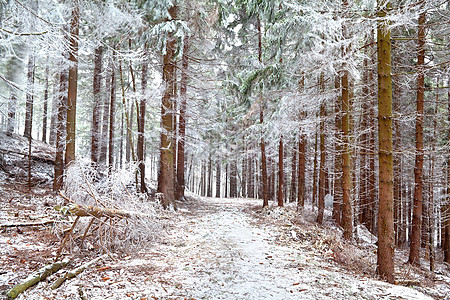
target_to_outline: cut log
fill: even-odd
[[[42,268],[25,279],[22,283],[18,284],[8,291],[7,296],[13,299],[15,299],[18,295],[39,282],[45,279],[50,275],[56,272],[67,265],[69,262],[68,258],[58,262],[56,262]]]
[[[103,259],[109,255],[105,254],[90,261],[71,271],[67,272],[64,276],[60,277],[55,281],[51,287],[52,289],[56,289],[63,283],[68,279],[71,279],[82,273],[84,270],[92,266],[100,260]]]

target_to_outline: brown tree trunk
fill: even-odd
[[[284,184],[284,175],[283,156],[284,152],[283,147],[283,136],[280,137],[279,146],[279,152],[278,171],[279,169],[278,176],[278,193],[277,198],[278,202],[278,206],[282,207],[284,204],[283,188]]]
[[[423,196],[423,162],[424,158],[423,139],[424,104],[424,75],[425,43],[425,27],[426,15],[424,11],[419,17],[418,42],[418,57],[417,66],[418,70],[417,85],[417,97],[416,136],[416,153],[414,173],[415,182],[414,195],[414,202],[412,226],[410,250],[409,258],[408,262],[416,265],[420,265],[419,253],[421,244],[420,243],[422,220]]]
[[[262,171],[261,169],[262,179],[262,188],[263,204],[263,208],[267,206],[269,202],[268,186],[267,165],[266,158],[265,145],[264,138],[261,138],[261,144],[260,142],[261,152],[261,165]],[[261,105],[260,112],[260,124],[263,124],[263,109]]]
[[[442,245],[444,256],[444,260],[446,263],[450,263],[450,150],[449,148],[447,159],[447,183],[446,200],[446,204],[443,205],[441,209],[441,215],[443,220],[442,229],[443,232]],[[447,95],[448,97],[448,119],[449,125],[450,123],[450,88]],[[448,135],[447,139],[450,141],[450,124],[448,129]],[[447,82],[447,86],[450,86],[450,73],[449,78]]]
[[[216,185],[215,196],[216,198],[220,198],[221,196],[220,190],[221,180],[221,164],[219,159],[216,163]]]
[[[297,198],[297,145],[298,144],[294,143],[292,155],[291,168],[291,182],[289,202],[295,202]]]
[[[212,168],[212,163],[211,154],[209,154],[208,164],[207,181],[207,197],[212,197],[212,177],[213,173]]]
[[[108,94],[110,91],[111,87],[110,74],[112,66],[111,59],[106,71],[105,80],[105,90],[107,95],[104,98],[103,104],[102,127],[100,146],[99,161],[102,165],[106,166],[107,161],[108,143],[108,130],[109,126],[110,108],[110,98]]]
[[[188,75],[187,75],[189,63],[187,54],[189,49],[189,40],[185,38],[183,50],[182,63],[181,73],[180,90],[180,99],[181,97],[180,111],[178,127],[178,138],[179,138],[177,146],[177,169],[176,194],[175,198],[178,200],[184,199],[185,185],[185,155],[186,121],[187,95],[187,87]]]
[[[394,246],[393,201],[393,152],[392,129],[392,90],[391,67],[391,54],[390,31],[387,24],[384,20],[380,20],[378,24],[377,33],[378,73],[378,96],[379,162],[379,203],[378,228],[377,272],[381,277],[391,283],[394,283],[394,264],[393,260],[394,254]],[[379,4],[380,9],[378,13],[379,18],[383,18],[387,16],[387,11],[392,7],[388,1],[381,0]]]
[[[31,138],[32,130],[33,108],[34,93],[35,63],[35,59],[34,54],[30,54],[28,64],[27,81],[26,104],[25,126],[24,131],[24,137]]]
[[[232,198],[236,198],[237,196],[237,163],[236,158],[233,158],[230,164],[230,197]]]
[[[94,62],[93,85],[94,104],[92,116],[91,133],[91,160],[93,163],[97,163],[99,159],[99,149],[101,137],[101,132],[100,128],[101,122],[100,116],[101,117],[100,111],[101,107],[101,84],[102,76],[101,78],[102,70],[102,62],[103,48],[100,44],[100,46],[96,47],[94,53]]]
[[[65,138],[66,130],[65,126],[66,118],[67,89],[68,79],[68,75],[66,71],[62,70],[60,74],[59,86],[60,86],[59,94],[59,98],[57,102],[57,107],[56,134],[56,153],[55,160],[54,175],[53,190],[56,192],[60,190],[62,186],[63,182],[64,166],[64,160]]]
[[[255,197],[254,186],[254,162],[251,156],[248,159],[248,176],[247,191],[247,195],[249,198],[253,198]]]
[[[138,124],[137,149],[137,154],[138,166],[140,178],[140,193],[147,193],[147,189],[145,179],[146,175],[145,172],[144,153],[145,149],[144,148],[145,140],[144,136],[145,130],[145,123],[146,101],[146,97],[147,75],[148,71],[147,52],[145,52],[144,57],[142,68],[142,93],[138,111],[137,126]]]
[[[173,117],[175,86],[175,60],[176,40],[173,32],[169,32],[168,39],[166,45],[166,52],[163,59],[163,79],[166,85],[166,86],[162,100],[161,107],[160,160],[158,179],[158,192],[163,194],[162,201],[163,207],[167,208],[171,203],[176,209],[175,198],[174,162],[175,158],[174,137],[174,121]],[[169,13],[172,19],[176,19],[177,15],[177,6],[173,6],[169,8]]]
[[[47,64],[45,70],[45,75],[44,94],[43,114],[42,135],[42,141],[46,143],[47,142],[47,138],[48,110],[48,100],[49,80],[49,73],[48,58],[47,60]]]
[[[322,225],[325,205],[326,178],[326,168],[325,163],[326,165],[325,140],[325,119],[326,115],[325,108],[325,103],[322,103],[320,109],[320,155],[319,178],[319,186],[318,209],[317,222]],[[323,86],[323,76],[321,76],[321,85]],[[322,91],[324,90],[324,86],[322,89]]]
[[[69,70],[68,87],[67,110],[67,130],[66,141],[65,164],[68,165],[75,160],[75,151],[76,111],[77,89],[78,65],[78,49],[79,27],[79,8],[77,3],[75,3],[72,12],[70,31],[69,50]]]
[[[306,137],[302,134],[300,134],[298,145],[299,150],[298,169],[298,185],[297,204],[299,209],[303,209],[305,202],[305,197],[306,189],[305,191],[306,185]]]
[[[350,102],[349,91],[348,72],[344,67],[343,75],[341,79],[342,95],[342,109],[343,113],[342,122],[342,135],[343,139],[342,152],[342,169],[343,173],[342,178],[342,191],[343,195],[342,199],[343,203],[342,218],[342,226],[344,230],[344,238],[350,241],[353,237],[353,219],[352,206],[351,191],[352,187],[351,164],[350,134]]]
[[[109,128],[108,161],[108,166],[110,171],[114,168],[114,145],[115,123],[115,105],[116,95],[115,60],[115,50],[113,46],[113,54],[111,71],[110,76],[111,74],[110,81],[110,101]]]
[[[315,133],[314,147],[314,151],[313,170],[313,176],[312,195],[312,206],[316,206],[317,202],[317,176],[318,156],[318,132],[317,127]]]

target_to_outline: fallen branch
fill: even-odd
[[[128,218],[133,216],[144,215],[137,212],[133,212],[113,209],[90,206],[72,203],[70,205],[62,207],[55,207],[56,210],[65,213],[69,213],[76,216],[81,217],[97,217],[95,218],[108,217],[112,218],[115,217],[124,218]]]
[[[8,291],[7,296],[13,299],[15,299],[18,295],[39,282],[46,279],[50,275],[56,272],[67,265],[69,262],[68,258],[63,260],[44,267],[27,277],[24,282],[18,284]]]
[[[107,258],[107,254],[105,254],[90,261],[71,271],[67,272],[64,276],[60,277],[55,281],[51,287],[52,289],[56,289],[63,283],[67,280],[75,277],[80,274],[86,269],[90,267],[100,260],[105,258],[106,256]]]
[[[38,226],[43,226],[52,224],[57,223],[64,222],[66,221],[49,220],[44,221],[31,223],[14,223],[4,224],[0,224],[0,228],[21,227],[25,227]]]

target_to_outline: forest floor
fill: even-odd
[[[104,259],[74,278],[65,282],[59,289],[50,290],[51,283],[62,273],[53,275],[43,282],[19,295],[17,299],[434,299],[450,299],[450,267],[438,264],[435,274],[403,263],[407,259],[402,251],[397,251],[396,286],[375,279],[375,247],[369,233],[362,231],[357,245],[344,242],[338,229],[328,224],[322,227],[312,222],[314,213],[305,210],[300,217],[293,207],[260,209],[261,201],[245,199],[190,198],[187,202],[181,203],[179,211],[166,213],[162,232],[158,241],[138,251],[130,252]],[[53,261],[60,242],[50,226],[0,228],[0,300],[7,290],[43,266]],[[55,213],[52,207],[53,196],[46,195],[45,191],[27,197],[16,189],[0,188],[0,224],[53,217]],[[69,270],[95,257],[95,253],[78,253],[74,247],[69,253],[74,257]]]

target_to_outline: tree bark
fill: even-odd
[[[350,101],[349,92],[348,71],[344,68],[343,75],[341,79],[342,95],[342,109],[343,113],[342,122],[342,135],[343,139],[342,152],[342,169],[343,173],[342,178],[342,191],[343,195],[342,199],[343,203],[342,220],[342,226],[344,230],[344,237],[350,241],[353,237],[353,221],[351,191],[352,187],[351,164],[350,134]]]
[[[278,172],[278,195],[277,193],[278,206],[283,207],[284,205],[283,186],[284,188],[284,173],[283,156],[284,152],[283,147],[283,136],[280,137],[279,146],[279,151]]]
[[[182,64],[181,72],[180,91],[180,96],[181,100],[179,120],[178,127],[178,133],[177,156],[177,163],[176,174],[177,178],[176,183],[176,193],[175,197],[178,201],[184,199],[185,195],[185,150],[186,128],[186,120],[187,98],[188,69],[189,65],[188,55],[187,55],[189,48],[189,40],[185,37],[183,49]]]
[[[377,33],[378,73],[378,123],[379,145],[379,199],[378,232],[377,267],[377,273],[384,279],[391,283],[394,283],[394,264],[393,260],[394,254],[394,235],[393,212],[393,152],[392,129],[392,100],[391,53],[390,30],[385,20],[380,20],[378,24]],[[387,16],[387,12],[391,7],[390,1],[384,0],[380,0],[378,16],[383,19]]]
[[[221,196],[220,190],[221,178],[221,164],[219,160],[216,163],[216,185],[215,196],[216,198],[220,198]]]
[[[417,85],[417,100],[416,133],[416,152],[414,173],[415,183],[414,194],[413,213],[411,239],[409,258],[408,262],[415,265],[420,265],[420,260],[419,256],[421,235],[423,199],[423,162],[424,158],[423,139],[424,106],[424,76],[425,42],[425,26],[426,16],[425,12],[422,12],[419,17],[418,40],[418,57],[417,66],[418,70]]]
[[[93,108],[91,128],[91,160],[93,163],[97,163],[99,159],[99,150],[101,135],[100,137],[101,132],[100,128],[101,122],[100,123],[101,95],[101,86],[102,62],[103,48],[100,44],[100,46],[96,47],[94,53],[94,62],[93,85],[94,104]]]
[[[42,140],[45,144],[47,141],[47,134],[48,114],[48,99],[49,79],[49,70],[48,61],[47,59],[47,64],[45,70],[45,75],[44,94],[43,115],[42,134]]]
[[[291,202],[295,202],[297,198],[297,143],[294,143],[292,156],[291,169],[291,181],[290,194],[289,201]]]
[[[161,105],[161,132],[160,137],[161,141],[160,148],[160,163],[158,181],[158,192],[163,194],[162,204],[164,208],[168,208],[169,204],[173,204],[176,208],[175,199],[174,161],[174,122],[173,118],[174,102],[174,96],[175,92],[174,87],[176,79],[174,75],[175,73],[175,56],[176,40],[173,32],[169,32],[168,39],[166,45],[166,53],[163,60],[163,81],[165,82],[166,86]],[[172,19],[177,18],[177,6],[173,6],[169,8],[169,13]]]
[[[263,204],[263,208],[268,206],[269,197],[268,192],[268,187],[267,168],[266,155],[264,138],[262,136],[260,144],[261,150],[261,159],[262,187]],[[260,111],[260,124],[263,124],[263,109],[261,106]]]
[[[69,70],[68,87],[67,110],[67,126],[65,160],[65,164],[68,165],[75,159],[76,115],[77,86],[78,68],[78,49],[79,27],[79,10],[78,3],[76,0],[72,12],[69,43]]]
[[[443,220],[442,231],[443,229],[443,241],[442,245],[444,256],[444,260],[446,263],[450,263],[450,150],[449,148],[447,159],[447,184],[446,199],[446,203],[442,207],[441,211],[441,215]],[[447,95],[448,99],[448,119],[449,125],[450,123],[450,88]],[[448,74],[447,86],[450,86],[450,74]],[[448,135],[447,139],[450,141],[450,124],[448,129]]]
[[[25,126],[24,131],[24,137],[31,138],[32,130],[33,109],[34,91],[35,66],[35,59],[34,54],[30,54],[29,57],[28,64],[27,81],[26,104]]]
[[[113,46],[113,53],[110,77],[110,99],[109,130],[109,134],[108,157],[108,165],[110,172],[114,167],[114,153],[115,149],[114,145],[115,131],[115,113],[116,91],[116,78],[115,73],[116,75],[115,66],[115,49]]]
[[[342,119],[340,114],[341,110],[342,94],[340,91],[341,84],[340,83],[340,77],[336,75],[335,80],[335,89],[339,91],[338,96],[335,103],[335,152],[336,154],[334,166],[334,183],[333,202],[333,206],[332,217],[335,221],[338,226],[341,226],[342,206],[342,159],[341,155],[342,149],[340,141],[342,137],[341,138]]]
[[[319,178],[319,182],[318,189],[319,189],[317,222],[322,225],[323,221],[325,204],[326,180],[326,163],[325,140],[325,120],[326,114],[325,107],[325,103],[322,103],[320,107],[320,155]],[[323,74],[321,77],[321,86],[323,86]],[[322,91],[325,89],[322,87]]]
[[[53,190],[56,192],[60,190],[62,186],[63,182],[64,166],[64,159],[63,161],[65,144],[64,142],[66,133],[65,123],[66,121],[66,115],[67,91],[67,87],[68,75],[66,71],[62,70],[60,74],[60,78],[59,83],[60,87],[59,94],[59,98],[57,103],[57,107],[58,111],[56,123],[56,153],[55,160],[54,175]]]
[[[146,97],[147,75],[148,71],[147,52],[145,52],[144,57],[142,68],[142,93],[139,108],[137,111],[138,115],[137,122],[138,127],[137,148],[137,154],[138,166],[140,177],[140,193],[147,193],[147,189],[145,181],[145,176],[144,150],[145,139],[144,135],[145,131],[145,123],[146,101]]]

